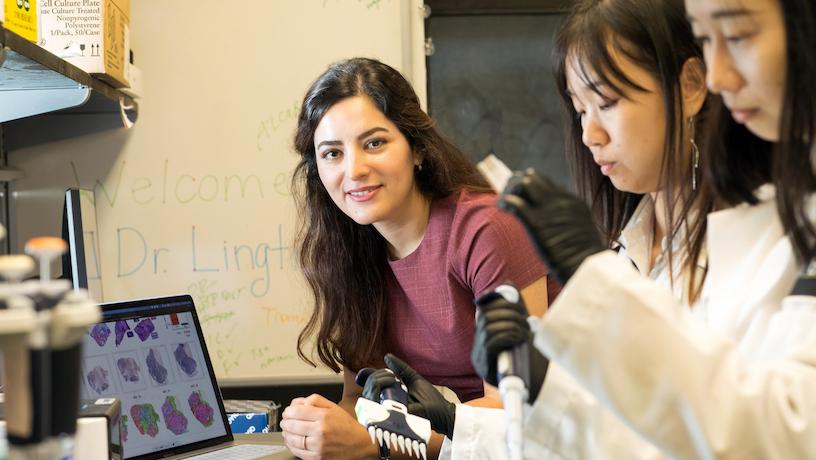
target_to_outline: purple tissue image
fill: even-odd
[[[167,378],[168,372],[164,366],[158,353],[156,353],[155,349],[151,349],[146,359],[146,363],[151,376],[158,384],[164,384]]]
[[[201,393],[198,391],[193,391],[188,398],[188,404],[195,417],[203,426],[208,427],[213,424],[213,416],[214,412],[211,406],[206,401],[201,398]]]
[[[140,368],[138,364],[135,359],[128,357],[123,358],[119,358],[117,361],[117,366],[122,376],[125,381],[134,382],[139,382],[139,374]]]
[[[108,372],[100,366],[96,366],[87,374],[86,378],[90,388],[94,390],[98,394],[100,394],[106,390],[109,386],[108,376]]]
[[[150,336],[155,329],[153,322],[148,318],[139,322],[135,327],[135,331],[142,342],[146,341]]]
[[[115,346],[119,346],[124,338],[126,333],[130,328],[127,323],[127,320],[117,320],[115,324]]]
[[[185,344],[179,344],[174,351],[174,356],[181,370],[189,376],[193,376],[196,372],[197,364],[192,355],[189,345]]]
[[[185,416],[177,408],[175,398],[174,396],[167,396],[162,406],[162,414],[165,420],[165,424],[168,429],[176,435],[181,434],[187,431],[187,426],[188,422]]]
[[[135,405],[131,407],[130,415],[134,424],[142,435],[146,434],[153,438],[158,434],[158,425],[159,417],[152,404],[145,404],[141,405]]]
[[[111,332],[110,328],[104,323],[100,324],[97,324],[91,329],[90,334],[91,336],[100,347],[104,346]]]

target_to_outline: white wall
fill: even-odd
[[[81,185],[95,190],[105,301],[189,292],[195,298],[215,369],[221,381],[228,384],[317,380],[326,380],[327,370],[309,368],[296,357],[296,337],[309,315],[311,304],[293,254],[294,209],[288,186],[296,157],[291,148],[298,105],[308,85],[333,61],[354,56],[377,57],[405,72],[425,99],[422,14],[417,0],[287,0],[265,1],[140,0],[131,2],[131,43],[144,80],[137,125],[130,130],[111,130],[10,152],[10,163],[26,172],[27,177],[12,186],[14,245],[18,247],[27,237],[43,233],[58,233],[64,187]],[[93,117],[77,118],[77,123],[93,122]]]

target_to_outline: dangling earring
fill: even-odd
[[[692,190],[696,192],[697,186],[697,173],[699,166],[699,162],[700,152],[695,140],[695,131],[694,118],[693,116],[688,119],[690,138],[689,137],[690,142],[692,151]]]
[[[416,165],[417,172],[421,172],[423,168],[423,164],[421,163],[420,163]]]

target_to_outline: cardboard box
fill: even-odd
[[[81,401],[74,449],[74,459],[80,460],[119,460],[123,459],[122,422],[120,417],[121,407],[120,400],[113,398],[101,398],[103,399]]]
[[[141,70],[136,66],[129,63],[127,67],[126,77],[129,83],[129,87],[120,88],[121,91],[135,99],[140,98],[142,94],[142,81]]]
[[[38,40],[38,16],[37,14],[38,0],[3,0],[3,8],[4,18],[0,18],[0,20],[5,28],[14,32],[26,39],[36,43]]]
[[[130,86],[126,76],[130,44],[129,28],[130,0],[39,0],[39,44],[44,48],[89,73],[106,81],[116,88]]]
[[[230,413],[228,416],[228,421],[233,434],[241,434],[264,433],[269,432],[269,418],[267,413]]]
[[[112,397],[94,400],[82,400],[80,404],[74,446],[74,460],[123,460],[123,442],[122,431],[125,426],[120,416],[121,408],[121,401]],[[0,459],[7,459],[6,426],[4,418],[4,406],[0,392]]]
[[[280,406],[272,401],[244,400],[224,400],[224,406],[228,416],[228,420],[231,430],[234,434],[261,433],[272,431],[278,431],[277,424],[277,419]]]

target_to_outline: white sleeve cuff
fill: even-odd
[[[462,404],[457,405],[453,439],[451,446],[451,460],[499,460],[507,458],[507,454],[505,446],[505,414],[503,410],[497,409],[474,407]]]

